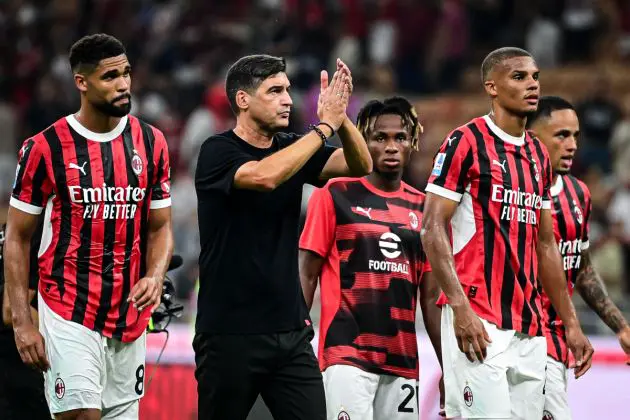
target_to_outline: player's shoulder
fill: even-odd
[[[483,139],[483,134],[489,130],[483,116],[481,117],[476,117],[450,131],[447,136],[445,141],[450,147],[451,144],[465,142],[471,145],[475,144],[478,137]]]
[[[331,191],[336,191],[347,190],[350,185],[355,184],[361,184],[361,178],[353,177],[336,177],[338,178],[333,178],[326,182],[326,184],[321,189]]]
[[[586,200],[590,200],[590,195],[591,197],[590,191],[588,187],[585,182],[584,182],[578,178],[571,174],[562,175],[565,187],[570,184],[576,192],[579,198],[582,198]]]
[[[406,195],[407,200],[411,201],[415,203],[423,203],[425,199],[426,195],[420,191],[403,181],[401,181],[402,187],[402,193]]]
[[[137,124],[143,132],[149,132],[153,134],[154,139],[165,139],[164,133],[160,129],[155,126],[132,114],[128,114],[128,124],[132,126]]]

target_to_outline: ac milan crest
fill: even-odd
[[[65,394],[65,385],[64,381],[60,378],[57,378],[55,382],[55,394],[58,399],[62,399]]]
[[[466,406],[471,407],[473,403],[473,394],[471,388],[468,386],[467,385],[464,389],[463,393],[464,401],[466,405]]]
[[[133,151],[133,156],[131,162],[131,166],[134,173],[138,176],[142,173],[143,169],[143,162],[141,158],[136,150]]]
[[[554,420],[554,416],[549,412],[550,411],[544,410],[543,415],[543,420]]]
[[[576,218],[578,222],[578,223],[582,224],[583,222],[583,216],[582,212],[580,208],[577,204],[574,203],[574,213],[576,214]]]
[[[348,413],[342,410],[338,415],[337,420],[350,420],[350,417]]]

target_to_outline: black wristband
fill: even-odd
[[[326,136],[320,128],[315,125],[310,125],[309,128],[315,132],[320,138],[322,141],[322,145],[325,145],[326,143],[327,138]]]
[[[321,121],[315,125],[324,125],[328,127],[331,131],[331,138],[335,133],[335,131],[332,126],[328,123],[324,121]]]

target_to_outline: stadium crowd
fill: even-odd
[[[591,244],[596,265],[616,301],[624,308],[623,296],[630,294],[630,143],[630,76],[620,69],[630,55],[630,2],[626,0],[543,0],[524,2],[512,0],[237,0],[11,0],[0,3],[0,120],[2,128],[0,147],[0,219],[4,219],[15,168],[16,152],[22,140],[76,109],[78,100],[68,66],[67,51],[72,42],[81,34],[103,31],[113,34],[125,43],[133,69],[133,113],[160,128],[167,136],[173,169],[173,216],[176,252],[184,257],[185,265],[174,274],[179,298],[188,302],[188,314],[192,314],[199,245],[193,176],[200,144],[210,135],[230,128],[234,119],[224,92],[225,67],[246,53],[263,52],[286,57],[294,104],[289,130],[302,133],[316,115],[320,68],[333,69],[335,57],[342,57],[353,71],[356,86],[348,114],[354,119],[364,99],[400,92],[414,98],[425,130],[406,177],[409,184],[424,190],[434,152],[450,128],[486,111],[487,102],[479,87],[479,61],[489,50],[505,44],[526,47],[541,65],[543,94],[561,94],[576,102],[582,123],[580,155],[574,171],[586,181],[593,194],[593,213],[591,217]],[[585,311],[581,316],[587,332],[607,331],[593,313]]]

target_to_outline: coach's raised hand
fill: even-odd
[[[134,307],[140,312],[146,308],[151,306],[151,313],[160,305],[162,291],[163,281],[156,277],[144,277],[138,281],[133,288],[127,301],[129,302],[133,302]]]
[[[342,124],[346,117],[346,111],[350,94],[350,76],[342,69],[338,69],[334,74],[329,85],[328,74],[325,70],[321,72],[320,78],[321,86],[317,114],[321,121],[325,122],[331,125],[336,132]]]

